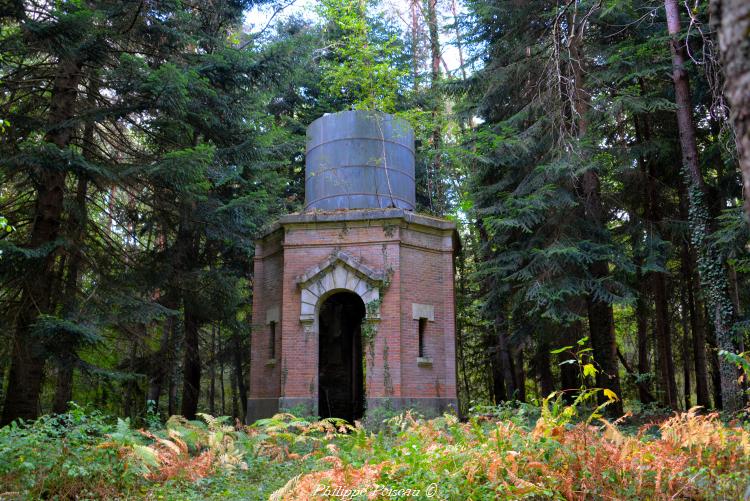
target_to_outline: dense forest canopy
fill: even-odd
[[[743,205],[750,180],[750,59],[747,4],[740,0],[678,1],[604,0],[413,0],[385,5],[361,0],[320,0],[314,16],[284,14],[283,6],[251,1],[23,1],[5,2],[0,20],[0,360],[2,424],[67,410],[69,402],[137,420],[179,414],[193,419],[198,411],[243,418],[246,408],[252,308],[254,237],[280,214],[301,209],[303,199],[305,127],[322,114],[349,109],[378,109],[407,118],[417,133],[417,197],[420,211],[457,221],[464,246],[456,261],[457,357],[460,409],[512,400],[538,403],[556,391],[569,400],[582,388],[592,388],[607,413],[704,407],[736,411],[745,406],[750,297],[750,233]]]

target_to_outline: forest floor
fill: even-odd
[[[478,412],[464,422],[449,414],[429,421],[407,411],[371,425],[353,427],[337,420],[312,421],[282,414],[249,426],[229,425],[223,420],[200,414],[201,420],[189,422],[176,416],[163,424],[154,419],[146,428],[134,429],[128,422],[76,408],[66,415],[42,418],[31,425],[0,428],[0,499],[215,499],[260,500],[361,499],[646,499],[750,499],[750,423],[724,422],[718,414],[681,413],[657,420],[641,419],[641,424],[615,424],[590,416],[574,408],[548,403],[542,409],[528,405],[492,407]]]

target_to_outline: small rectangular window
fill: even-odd
[[[275,352],[276,330],[276,322],[272,320],[269,324],[270,328],[269,343],[269,359],[275,359]]]
[[[419,318],[418,331],[418,355],[420,358],[425,357],[425,352],[424,348],[425,340],[425,334],[427,323],[427,318]]]

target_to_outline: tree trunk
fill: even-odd
[[[176,333],[176,327],[177,320],[174,316],[170,316],[163,322],[159,348],[156,353],[151,356],[151,365],[147,398],[148,400],[153,402],[155,412],[158,412],[159,406],[159,402],[165,381],[169,376],[172,366],[171,360],[174,360],[174,354],[171,352],[172,342]],[[168,297],[161,305],[173,310],[177,309],[177,305],[172,297]]]
[[[76,319],[78,305],[78,286],[82,256],[81,248],[87,222],[87,207],[86,200],[88,189],[88,179],[85,174],[80,174],[76,192],[75,210],[71,213],[70,230],[70,241],[72,249],[63,295],[63,316],[67,319]],[[73,399],[73,385],[74,367],[77,358],[75,343],[71,341],[68,346],[63,347],[63,351],[59,354],[60,360],[57,377],[55,395],[53,401],[52,413],[63,413],[67,411],[69,402]],[[93,124],[88,123],[84,131],[84,143],[93,141]]]
[[[211,327],[210,361],[209,368],[209,390],[208,401],[209,412],[211,415],[215,415],[215,394],[216,372],[216,326],[214,322]]]
[[[553,375],[551,370],[550,345],[546,342],[540,342],[538,344],[536,353],[533,360],[533,364],[540,387],[540,397],[545,398],[554,391],[554,384]]]
[[[490,366],[492,386],[491,393],[494,404],[508,400],[508,395],[500,352],[497,341],[497,336],[487,335],[485,339],[487,351],[490,355]]]
[[[698,161],[698,154],[688,76],[684,66],[686,62],[686,49],[681,39],[681,23],[677,0],[665,0],[668,31],[671,37],[670,45],[673,64],[673,77],[677,110],[677,116],[684,167],[687,171],[690,183],[689,190],[691,229],[693,242],[700,254],[698,261],[701,280],[713,320],[718,349],[730,352],[736,352],[732,330],[735,314],[734,308],[728,294],[729,289],[726,274],[716,250],[705,241],[712,231],[710,218],[705,201],[706,189]],[[722,357],[719,361],[723,409],[731,412],[739,410],[742,403],[737,367]]]
[[[648,356],[649,352],[648,321],[648,308],[646,299],[647,289],[643,283],[640,268],[640,264],[638,267],[636,279],[640,290],[637,297],[635,310],[636,318],[638,361],[638,376],[642,377],[650,372]],[[645,381],[638,385],[639,391],[639,400],[647,403],[648,385]]]
[[[431,63],[431,98],[433,102],[432,117],[432,124],[433,128],[431,142],[434,157],[432,161],[432,173],[428,178],[431,209],[438,214],[442,214],[444,209],[441,174],[442,166],[441,158],[442,150],[442,100],[437,97],[437,86],[440,79],[440,64],[441,58],[440,51],[439,30],[437,12],[437,0],[427,0],[427,21],[430,41]]]
[[[221,336],[219,336],[218,341],[218,351],[220,355],[219,362],[219,378],[220,390],[221,412],[222,416],[226,415],[225,383],[224,376],[224,360],[221,354],[223,353],[222,346]]]
[[[686,294],[692,342],[693,359],[696,378],[696,403],[706,409],[711,408],[708,383],[708,372],[706,354],[706,335],[705,324],[701,319],[695,296],[695,287],[696,283],[694,271],[696,267],[689,242],[683,240],[681,247],[681,269],[683,288]],[[680,182],[678,188],[680,219],[684,221],[688,220],[688,204],[685,184]]]
[[[721,374],[715,332],[708,320],[709,314],[703,304],[701,319],[702,319],[703,327],[707,333],[706,340],[708,348],[708,357],[710,368],[710,376],[714,403],[714,407],[718,409],[723,409],[721,381]]]
[[[681,295],[681,310],[680,317],[683,334],[682,339],[682,355],[683,369],[684,391],[684,398],[685,410],[691,409],[691,397],[692,391],[691,387],[690,362],[690,348],[689,321],[686,314],[688,310],[686,295],[685,295],[684,288]]]
[[[468,378],[466,363],[466,354],[464,348],[464,338],[465,334],[464,319],[463,315],[459,314],[456,319],[456,343],[458,359],[460,370],[460,380],[462,380],[465,393],[462,398],[459,398],[459,402],[465,404],[472,401],[471,390]],[[458,299],[459,303],[457,305],[458,311],[462,311],[467,298],[466,285],[466,279],[465,256],[463,251],[459,251],[457,258],[458,278],[459,282],[458,287]],[[462,417],[465,413],[460,409]]]
[[[418,0],[411,0],[410,4],[411,26],[411,40],[412,62],[412,69],[413,89],[416,93],[419,87],[419,46],[418,39],[419,35],[418,4]]]
[[[27,275],[22,285],[22,293],[12,345],[11,365],[0,427],[20,418],[28,420],[37,418],[39,411],[39,398],[42,386],[46,356],[42,341],[32,335],[32,326],[40,314],[48,313],[55,302],[50,293],[54,283],[54,267],[57,251],[51,249]],[[33,224],[28,245],[29,249],[37,249],[55,242],[58,238],[64,204],[66,172],[62,166],[44,166],[38,174]],[[67,122],[74,116],[79,81],[81,77],[81,63],[64,57],[58,65],[56,77],[52,87],[48,122],[50,130],[45,137],[45,141],[53,144],[61,150],[70,145],[73,129]]]
[[[510,361],[512,366],[514,381],[514,386],[516,391],[515,400],[522,402],[526,402],[526,389],[525,385],[526,377],[524,362],[524,355],[522,347],[515,347],[510,350],[512,357]]]
[[[571,390],[575,390],[580,387],[579,374],[578,370],[574,364],[564,363],[573,356],[568,352],[564,352],[557,355],[557,361],[560,368],[560,389],[566,392],[566,401],[572,402]],[[577,321],[573,324],[563,328],[563,338],[561,341],[562,346],[576,346],[576,342],[584,337],[582,322]],[[584,309],[582,304],[580,310]],[[559,346],[554,348],[561,348]]]
[[[512,365],[509,345],[506,332],[507,322],[502,316],[498,315],[495,320],[496,340],[496,345],[498,364],[500,375],[504,384],[506,400],[513,400],[518,398],[518,389],[515,383],[515,377]]]
[[[246,352],[242,348],[241,340],[239,334],[235,332],[232,337],[233,343],[233,350],[235,369],[235,374],[237,391],[240,401],[240,408],[239,412],[234,415],[239,418],[240,418],[243,423],[247,409],[247,394],[243,368],[243,359]]]
[[[661,403],[673,409],[678,409],[678,400],[674,366],[666,281],[665,272],[652,272],[648,274],[649,282],[651,286],[655,308],[654,336],[657,355],[657,363],[658,371],[657,386]],[[660,194],[658,188],[658,182],[654,162],[649,158],[641,156],[639,160],[644,177],[645,195],[645,219],[648,227],[647,232],[658,234],[662,220],[659,202]],[[651,132],[647,117],[636,117],[635,122],[636,133],[639,143],[646,144],[651,143]],[[640,84],[642,93],[646,94],[644,85],[641,80]]]
[[[590,336],[594,359],[599,366],[596,378],[597,387],[612,390],[621,400],[622,396],[619,378],[619,372],[614,331],[612,308],[608,303],[590,297],[587,299]],[[591,268],[595,278],[603,277],[608,272],[606,263],[597,261]],[[623,411],[620,399],[608,406],[608,413],[612,415],[621,415]]]
[[[738,157],[744,183],[745,212],[750,220],[750,35],[750,3],[746,0],[710,0],[711,23],[718,35],[720,53],[725,79],[724,92],[730,105],[731,117],[735,133]]]
[[[663,273],[651,273],[652,288],[654,292],[655,314],[655,337],[657,349],[659,374],[658,382],[662,403],[673,409],[678,409],[678,400],[673,357],[673,353],[668,311],[666,286]]]
[[[188,303],[184,303],[184,348],[183,371],[183,388],[181,408],[181,414],[186,418],[190,420],[195,419],[199,401],[200,390],[201,370],[199,336],[199,323],[192,310],[192,306]]]
[[[600,365],[596,380],[599,387],[611,390],[621,399],[619,371],[614,334],[612,306],[589,293],[586,299],[591,343],[595,361]],[[588,126],[588,114],[590,97],[584,87],[585,78],[584,71],[585,63],[583,49],[584,24],[577,25],[575,19],[571,14],[568,18],[568,32],[571,38],[569,44],[571,57],[573,61],[570,73],[573,77],[573,98],[576,131],[579,141],[586,137]],[[600,184],[598,173],[591,167],[582,174],[580,181],[582,196],[582,205],[584,217],[596,232],[604,230],[605,211],[601,198]],[[600,281],[609,275],[608,263],[604,261],[596,261],[589,266],[589,272],[593,281]],[[606,408],[609,415],[619,415],[623,413],[620,399]]]
[[[456,38],[456,45],[458,53],[459,59],[460,68],[462,75],[462,80],[465,81],[467,80],[467,74],[465,66],[465,62],[463,53],[463,49],[462,38],[459,25],[459,21],[457,11],[456,0],[451,0],[451,10],[453,17],[455,34]]]
[[[237,375],[237,370],[235,365],[234,372],[235,377],[231,378],[232,400],[232,415],[236,420],[239,416],[239,412],[238,393],[237,383],[239,379]]]

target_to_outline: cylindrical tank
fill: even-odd
[[[381,112],[357,110],[324,115],[310,124],[307,131],[305,192],[306,196],[305,210],[327,210],[395,207],[411,210],[415,209],[415,187],[414,132],[406,121]]]

